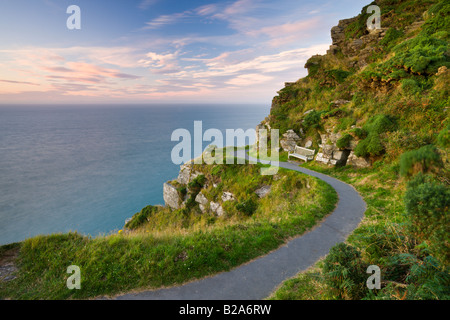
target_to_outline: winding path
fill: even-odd
[[[139,300],[258,300],[266,298],[285,280],[294,276],[298,273],[307,269],[314,264],[317,260],[326,255],[335,244],[345,241],[347,237],[358,225],[362,219],[366,210],[366,203],[353,187],[336,179],[314,171],[299,167],[295,164],[284,162],[279,162],[280,167],[304,173],[322,180],[331,185],[337,192],[339,200],[336,208],[322,223],[306,233],[293,239],[286,244],[266,255],[256,259],[248,263],[235,268],[228,272],[223,272],[216,275],[175,287],[159,289],[137,293],[131,293],[116,297],[114,299]],[[237,156],[250,158],[243,150],[238,152]]]

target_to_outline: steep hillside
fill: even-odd
[[[315,55],[307,61],[308,76],[293,83],[288,83],[273,100],[270,115],[259,125],[279,129],[283,136],[281,144],[284,151],[291,151],[293,138],[298,145],[315,149],[316,157],[314,162],[305,166],[340,178],[354,185],[365,198],[369,205],[365,220],[346,243],[334,248],[318,268],[291,281],[274,294],[274,298],[315,299],[319,298],[374,299],[449,299],[449,239],[450,223],[448,213],[450,202],[450,181],[448,156],[450,123],[448,118],[450,53],[449,49],[450,5],[448,1],[377,0],[372,3],[381,8],[381,29],[368,31],[366,23],[370,15],[365,6],[357,17],[340,21],[331,31],[332,44],[326,55]],[[368,290],[365,284],[367,267],[373,264],[381,268],[382,290]]]
[[[301,138],[300,144],[304,145],[311,141],[314,148],[324,156],[319,160],[327,164],[332,160],[333,164],[345,164],[349,155],[351,164],[362,168],[380,160],[394,161],[403,152],[435,142],[440,131],[447,127],[449,68],[448,33],[449,28],[448,6],[444,6],[445,1],[374,1],[382,10],[382,29],[369,32],[365,26],[369,15],[364,7],[361,15],[354,18],[340,21],[331,31],[333,42],[327,54],[314,56],[307,61],[308,76],[282,89],[273,100],[271,111],[265,122],[273,128],[279,128],[282,135],[291,129]],[[345,149],[352,152],[342,154]]]

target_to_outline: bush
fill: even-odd
[[[132,218],[125,226],[125,228],[131,229],[135,229],[137,228],[146,222],[148,218],[152,216],[152,214],[157,212],[158,211],[158,207],[153,206],[149,205],[141,210],[140,212],[135,214]]]
[[[346,71],[338,69],[332,69],[334,70],[329,70],[324,73],[329,77],[333,79],[338,83],[340,83],[344,82],[345,79],[351,75],[351,72]]]
[[[188,187],[190,191],[190,193],[197,193],[200,191],[204,184],[206,180],[206,178],[204,175],[200,175],[198,176],[190,182],[188,183]]]
[[[440,156],[435,146],[431,145],[427,145],[419,149],[410,151],[403,154],[400,159],[400,175],[404,177],[411,176],[419,172],[425,173],[433,171],[433,170],[442,166],[442,161]]]
[[[370,155],[374,156],[378,156],[383,154],[385,150],[384,146],[382,143],[380,135],[383,133],[391,131],[395,128],[395,122],[389,117],[383,114],[379,114],[369,119],[367,123],[363,127],[364,131],[368,133],[367,137],[363,140],[360,141],[355,149],[355,154],[359,157],[366,157]]]
[[[399,39],[402,35],[403,37],[403,32],[398,30],[394,28],[389,28],[386,32],[385,36],[383,38],[380,42],[380,45],[384,47],[385,47],[386,50],[390,50],[395,44],[397,39]]]
[[[414,79],[403,79],[401,82],[402,86],[402,90],[405,95],[414,95],[421,92],[421,89],[418,84]]]
[[[442,130],[439,134],[437,138],[437,143],[440,147],[445,148],[449,148],[450,146],[450,125],[447,126],[447,127]]]
[[[450,286],[450,275],[448,267],[441,266],[437,260],[431,256],[427,256],[424,260],[417,263],[412,266],[409,275],[406,280],[410,284],[408,287],[408,294],[407,298],[413,300],[433,300],[437,299],[442,300],[446,300],[450,299],[450,293],[448,289]]]
[[[345,148],[349,147],[351,140],[352,142],[353,137],[349,134],[345,134],[345,135],[341,137],[341,138],[337,140],[336,145],[337,147],[341,149],[345,149]]]
[[[425,241],[429,246],[431,252],[444,261],[449,262],[450,253],[448,241],[448,235],[450,231],[450,221],[448,216],[448,212],[450,204],[450,189],[443,184],[437,182],[430,177],[420,173],[408,183],[408,187],[405,196],[405,205],[409,231],[414,237],[420,241]]]
[[[186,186],[180,186],[182,187],[178,187],[177,190],[179,194],[180,197],[183,198],[185,198],[183,197],[187,194],[187,190]]]
[[[216,176],[220,175],[222,171],[222,167],[218,165],[216,167],[215,165],[211,172],[211,175]]]
[[[351,130],[350,131],[353,135],[359,139],[363,139],[367,137],[367,132],[361,128],[355,128]]]
[[[359,299],[364,296],[366,275],[359,252],[353,247],[344,243],[340,243],[332,248],[324,261],[323,271],[325,282],[336,295],[340,299]]]
[[[381,142],[380,136],[378,134],[370,133],[367,138],[359,142],[354,151],[356,156],[361,157],[366,157],[370,155],[375,156],[382,155],[385,150],[383,145]]]
[[[236,209],[247,216],[249,216],[253,215],[256,210],[258,205],[257,204],[253,199],[248,199],[236,204]]]
[[[428,10],[428,14],[431,18],[427,20],[423,27],[424,32],[431,35],[439,31],[445,31],[450,30],[450,4],[446,4],[447,0],[440,2],[432,7]]]
[[[303,125],[307,128],[317,128],[320,126],[321,118],[321,112],[319,112],[315,110],[314,110],[309,113],[308,113],[304,119]]]
[[[406,41],[395,47],[394,50],[396,53],[395,57],[391,59],[390,63],[388,63],[391,67],[404,68],[416,74],[435,74],[440,66],[446,65],[448,67],[450,66],[446,54],[448,47],[448,43],[444,40],[434,38],[429,36],[420,35],[412,39]]]
[[[395,124],[392,118],[383,114],[379,114],[370,118],[366,124],[364,126],[364,130],[369,133],[378,134],[382,134],[382,133],[391,131],[395,128]]]

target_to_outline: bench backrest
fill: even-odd
[[[315,150],[313,150],[297,146],[296,146],[294,151],[297,155],[298,154],[306,156],[314,156],[315,152]]]

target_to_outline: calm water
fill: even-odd
[[[242,105],[238,106],[211,105],[203,106],[181,105],[160,106],[61,106],[57,107],[29,106],[0,106],[0,245],[22,240],[36,235],[76,230],[84,234],[94,235],[112,232],[123,227],[124,220],[148,204],[163,204],[162,183],[177,177],[179,167],[171,162],[171,150],[178,142],[171,142],[171,133],[179,127],[193,132],[194,120],[203,120],[203,131],[212,128],[220,129],[225,137],[225,129],[252,129],[269,114],[269,106]]]

